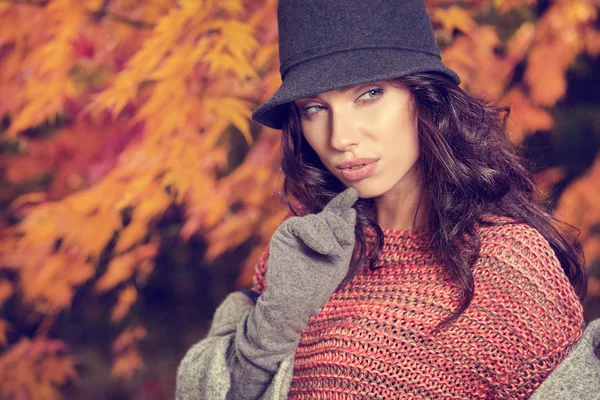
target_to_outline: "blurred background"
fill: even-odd
[[[205,334],[215,308],[228,293],[250,283],[256,261],[286,211],[279,197],[282,180],[278,169],[279,133],[250,122],[250,112],[279,87],[275,0],[0,0],[0,399],[173,399],[176,367],[187,349]],[[508,127],[513,143],[529,162],[543,199],[555,214],[578,229],[590,274],[588,295],[584,302],[586,320],[600,317],[600,27],[599,0],[427,0],[427,5],[446,64],[461,75],[463,89],[512,107]]]

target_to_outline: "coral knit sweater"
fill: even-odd
[[[478,228],[482,245],[479,259],[473,269],[475,293],[472,303],[454,324],[437,334],[432,329],[458,305],[457,293],[442,265],[437,262],[428,243],[430,237],[426,231],[406,231],[384,230],[385,242],[379,269],[372,271],[365,266],[343,289],[336,291],[316,316],[309,320],[296,351],[289,399],[525,399],[534,391],[567,354],[581,336],[584,326],[580,303],[548,242],[535,230],[525,225],[509,222]],[[266,251],[258,265],[254,289],[263,292],[268,255]]]

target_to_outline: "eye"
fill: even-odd
[[[379,88],[373,88],[363,94],[359,97],[359,100],[371,101],[379,97],[383,94],[384,90],[385,89]]]
[[[325,109],[325,107],[321,105],[311,105],[313,106],[309,106],[302,108],[301,113],[302,111],[302,115],[310,117]]]

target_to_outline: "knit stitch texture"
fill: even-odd
[[[581,336],[584,328],[581,305],[550,246],[540,233],[529,226],[504,219],[496,219],[493,226],[482,225],[478,227],[481,243],[480,257],[473,269],[475,293],[472,303],[461,317],[448,328],[436,333],[434,328],[456,308],[459,302],[458,293],[444,268],[437,260],[430,246],[431,235],[426,231],[384,230],[384,248],[376,271],[365,267],[343,288],[336,291],[316,316],[311,317],[296,351],[289,399],[324,399],[459,398],[482,399],[486,398],[523,399],[529,397],[564,358]],[[264,292],[268,254],[266,250],[257,266],[253,290]]]

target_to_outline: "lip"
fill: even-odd
[[[375,162],[379,160],[376,158],[359,158],[352,160],[348,161],[337,164],[335,167],[341,170],[349,168],[354,166],[370,164]]]
[[[348,168],[339,169],[340,173],[348,180],[354,181],[364,179],[370,176],[374,172],[378,162],[378,159],[367,164],[360,168],[356,168],[352,169]],[[359,163],[356,165],[360,165],[363,163]]]

